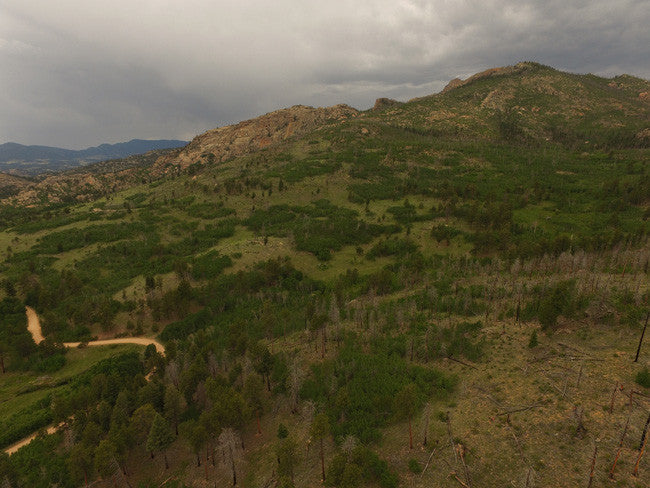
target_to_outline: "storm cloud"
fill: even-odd
[[[71,0],[0,0],[0,142],[53,145],[77,149],[105,142],[117,142],[137,138],[188,138],[209,129],[296,104],[322,106],[345,102],[362,110],[372,105],[375,98],[385,96],[403,100],[439,91],[453,77],[464,77],[487,68],[531,60],[574,72],[590,72],[607,76],[626,73],[650,79],[650,5],[648,0],[588,0],[540,1],[506,0],[463,1],[331,0],[327,2],[244,0],[140,0],[85,1]]]

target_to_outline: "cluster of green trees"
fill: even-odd
[[[375,237],[384,234],[391,234],[402,230],[398,225],[382,225],[369,223],[359,219],[357,211],[335,206],[327,200],[318,200],[305,207],[282,205],[271,206],[268,210],[256,210],[247,221],[248,227],[257,233],[263,235],[284,237],[292,234],[297,249],[313,253],[320,260],[325,261],[331,259],[332,252],[340,250],[344,245],[355,245],[368,243]]]

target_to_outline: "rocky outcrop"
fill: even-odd
[[[443,89],[441,93],[445,93],[456,88],[469,84],[480,79],[516,73],[524,70],[530,67],[534,63],[520,62],[513,66],[491,68],[475,74],[464,80],[457,78],[452,79]]]
[[[375,102],[373,109],[374,111],[381,110],[387,108],[401,105],[403,103],[396,100],[388,98],[378,98]]]
[[[464,84],[463,80],[459,78],[454,78],[443,88],[442,93],[445,93]]]
[[[180,169],[185,169],[194,163],[203,162],[221,162],[266,148],[295,136],[302,135],[323,125],[334,122],[339,122],[355,116],[360,112],[353,108],[343,104],[325,108],[316,108],[299,105],[269,113],[240,123],[211,130],[194,138],[188,145],[176,154],[164,156],[158,159],[152,168],[153,175]]]

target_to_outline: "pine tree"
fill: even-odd
[[[412,423],[412,417],[415,413],[418,399],[417,390],[416,386],[411,383],[402,388],[396,396],[394,402],[394,407],[397,418],[407,418],[409,427],[409,445],[410,449],[413,449]]]
[[[165,419],[159,414],[155,414],[147,440],[146,449],[153,453],[158,452],[162,452],[164,457],[166,469],[170,468],[166,454],[166,451],[173,442],[174,438],[169,425]]]
[[[165,388],[164,403],[164,411],[166,419],[173,424],[175,430],[175,434],[178,435],[178,423],[180,417],[187,405],[185,399],[176,387],[169,385]]]
[[[325,474],[324,451],[323,441],[325,437],[329,435],[330,430],[329,421],[327,415],[322,413],[315,415],[311,425],[310,432],[311,437],[319,440],[322,477],[323,483],[325,480]]]

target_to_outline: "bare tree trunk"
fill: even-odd
[[[644,453],[647,442],[648,437],[646,436],[642,445],[640,449],[639,455],[636,462],[633,472],[633,474],[636,478],[638,475],[639,465],[641,460]]]
[[[464,446],[461,444],[459,444],[458,447],[459,454],[463,467],[467,486],[471,487],[471,480],[469,470],[466,464],[464,457]]]
[[[231,466],[233,478],[233,486],[237,486],[236,468],[234,460],[234,456],[232,450],[232,446],[230,446],[230,456]]]
[[[614,390],[613,391],[610,403],[609,413],[611,414],[613,411],[615,396],[616,392],[617,392],[619,387],[617,382]]]
[[[596,443],[592,459],[589,480],[587,487],[587,488],[591,488],[593,482],[595,467],[598,449],[598,447]]]
[[[428,432],[430,416],[430,415],[428,407],[425,413],[425,423],[423,435],[423,446],[426,447],[428,443]]]
[[[581,364],[578,378],[576,386],[577,389],[579,389],[582,376],[583,372],[584,362],[584,360]]]
[[[646,315],[646,317],[644,327],[640,338],[639,343],[634,361],[635,363],[636,361],[637,363],[640,352],[644,336],[648,323],[648,321],[650,317],[650,311],[648,311]]]
[[[325,480],[325,471],[324,456],[324,452],[323,439],[321,436],[320,441],[320,457],[321,461],[322,479],[323,483]]]
[[[628,429],[630,419],[629,415],[628,417],[619,444],[619,445],[615,458],[614,462],[610,471],[609,477],[610,479],[614,479],[614,475],[615,469],[623,447],[623,443]]]
[[[640,446],[643,446],[645,442],[645,440],[647,436],[648,430],[650,426],[650,414],[649,414],[645,424],[644,427],[640,443]]]
[[[455,445],[451,428],[450,415],[449,411],[448,413],[447,411],[447,426],[448,436],[451,448],[454,455],[455,466],[456,464],[457,466],[458,458],[457,451]]]

